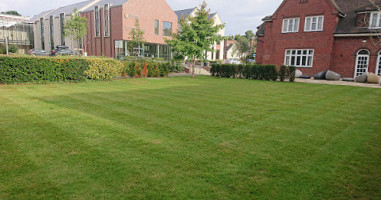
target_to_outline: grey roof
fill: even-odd
[[[47,16],[55,15],[53,16],[58,16],[62,13],[66,13],[64,14],[69,15],[76,9],[78,10],[84,7],[93,1],[91,0],[87,0],[89,1],[85,1],[69,5],[62,7],[59,8],[54,11]]]
[[[341,15],[337,26],[334,34],[352,34],[369,33],[371,32],[368,27],[356,27],[356,23],[358,16],[358,12],[367,11],[378,10],[370,1],[366,0],[330,0],[335,8],[336,8]],[[265,33],[265,25],[266,21],[271,21],[271,16],[268,16],[263,19],[264,23],[263,23],[257,28],[258,30],[256,34],[259,36],[263,36]],[[375,0],[375,5],[381,6],[381,0]]]
[[[84,12],[88,12],[93,11],[95,6],[98,5],[98,6],[102,6],[106,4],[110,4],[110,7],[113,7],[120,6],[126,3],[127,2],[129,1],[127,0],[100,0],[100,1],[96,3],[92,6],[83,11]]]
[[[49,11],[45,11],[37,15],[36,15],[29,20],[28,23],[34,23],[34,21],[38,20],[42,17],[49,13],[50,12],[54,11],[52,10],[47,10]]]
[[[176,13],[178,17],[178,21],[180,21],[181,17],[187,18],[192,12],[193,14],[193,11],[197,8],[189,8],[191,9],[179,10],[174,12]]]
[[[55,9],[45,11],[31,18],[31,19],[27,22],[32,23],[42,17],[50,17],[51,15],[58,16],[62,13],[66,13],[64,14],[69,15],[76,9],[79,10],[85,7],[90,4],[96,0],[86,0],[88,1],[83,1],[78,3],[72,4]],[[99,5],[111,4],[109,5],[111,6],[118,6],[122,5],[127,2],[129,1],[127,0],[101,0],[92,6],[81,12],[88,12],[94,10],[94,6]]]
[[[182,17],[186,18],[196,10],[196,8],[189,8],[191,9],[187,9],[175,11],[175,12],[178,17],[178,21],[180,21],[181,17]],[[216,14],[217,16],[217,12],[213,13],[211,13],[208,18],[208,19],[213,18]]]
[[[368,33],[372,32],[367,28],[369,27],[358,27],[357,28],[356,23],[358,16],[358,12],[364,11],[368,11],[377,10],[377,9],[373,4],[366,0],[333,0],[331,1],[335,1],[339,8],[346,16],[339,19],[338,25],[335,32],[337,34],[351,34]],[[379,6],[381,6],[381,0],[375,0],[375,4]]]

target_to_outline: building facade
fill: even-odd
[[[33,27],[31,24],[27,23],[29,19],[29,18],[17,16],[12,15],[0,14],[0,45],[5,45],[6,39],[8,39],[8,44],[11,45],[17,45],[19,48],[19,53],[24,53],[28,50],[32,49],[33,47],[33,39],[34,41],[33,32]]]
[[[162,58],[167,59],[171,58],[171,52],[169,47],[165,42],[165,38],[171,39],[171,34],[177,32],[177,16],[165,0],[90,0],[44,12],[36,16],[31,20],[34,24],[35,38],[35,47],[49,51],[58,45],[65,45],[71,48],[76,49],[80,48],[82,42],[84,47],[83,51],[90,56],[104,56],[117,58],[121,59],[128,56],[141,56],[153,58]],[[78,10],[81,16],[87,18],[88,24],[88,29],[83,41],[79,41],[74,41],[64,36],[63,29],[65,22],[73,12],[75,8]],[[139,44],[133,44],[130,32],[136,28],[136,20],[139,20],[139,24],[140,28],[144,33]]]
[[[212,46],[213,52],[205,52],[206,55],[205,56],[207,60],[223,60],[224,58],[224,53],[225,45],[223,40],[219,42],[214,42],[216,43]],[[187,18],[189,16],[194,17],[196,12],[196,8],[190,8],[192,9],[179,10],[174,12],[177,14],[178,22],[179,22],[182,17],[185,18]],[[224,24],[221,19],[221,18],[218,13],[212,13],[211,15],[210,13],[209,19],[213,19],[214,23],[214,25],[220,25]],[[225,36],[225,27],[218,32],[219,37],[220,36]]]
[[[331,70],[340,74],[344,77],[355,77],[365,72],[371,72],[381,75],[380,67],[381,61],[381,47],[377,40],[379,40],[381,24],[381,13],[377,7],[381,6],[381,0],[375,0],[376,6],[367,0],[284,0],[272,16],[269,16],[263,19],[264,23],[258,28],[257,34],[258,38],[256,59],[257,63],[265,64],[288,65],[295,66],[305,74],[311,76],[319,72],[327,70]]]

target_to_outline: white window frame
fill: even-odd
[[[105,4],[103,7],[103,13],[104,29],[104,37],[110,37],[110,4]],[[107,10],[107,20],[105,16],[105,14],[106,16],[106,5],[108,9]],[[107,29],[107,33],[106,31]]]
[[[312,32],[323,31],[324,23],[324,16],[322,15],[318,15],[320,16],[311,16],[305,17],[305,21],[304,30],[306,32]],[[315,24],[315,29],[313,29],[313,25]],[[308,23],[309,21],[309,25]]]
[[[302,67],[307,68],[311,68],[313,67],[314,53],[314,49],[287,49],[285,50],[284,65],[289,66]],[[294,56],[294,64],[292,64],[292,59]],[[298,59],[300,64],[298,64],[297,65]],[[305,64],[302,63],[305,62]],[[304,59],[305,57],[305,61]]]
[[[100,10],[99,6],[95,6],[94,9],[94,31],[95,37],[99,37],[101,36],[100,33],[101,35],[100,30],[101,32],[100,24],[101,26],[100,19]],[[98,13],[98,18],[97,20],[96,13]],[[97,27],[99,30],[97,33]],[[98,26],[97,25],[98,22]]]
[[[362,73],[367,73],[369,69],[369,64],[370,54],[369,50],[365,49],[362,49],[358,51],[356,55],[356,61],[355,66],[354,77],[360,76],[362,74],[357,74],[358,66],[360,57],[364,58],[368,58],[367,59],[366,67],[367,65],[365,72]],[[362,51],[364,51],[364,50],[368,52],[368,54],[366,55],[362,54],[358,54]]]
[[[284,20],[283,18],[282,25],[282,33],[295,33],[299,32],[300,20],[300,18],[285,18]],[[290,23],[292,22],[292,24],[290,27]]]
[[[369,27],[370,29],[374,29],[381,28],[381,11],[377,11],[375,12],[370,12]],[[377,19],[375,21],[376,24],[373,24],[374,16],[376,13],[377,17],[376,15]]]
[[[375,74],[379,76],[381,76],[381,67],[380,69],[381,62],[380,64],[381,60],[381,50],[378,54],[377,62],[376,67]]]

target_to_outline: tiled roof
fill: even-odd
[[[337,34],[353,34],[364,33],[368,33],[371,31],[366,27],[367,28],[356,27],[356,23],[359,11],[376,10],[378,9],[369,1],[367,0],[334,0],[340,9],[346,16],[340,19],[338,23],[338,25],[335,32]],[[375,0],[376,5],[377,5],[381,6],[381,0]]]
[[[356,23],[358,15],[358,12],[364,11],[375,10],[379,9],[373,5],[369,0],[329,0],[332,4],[337,10],[341,15],[336,29],[335,34],[353,34],[370,33],[370,30],[366,27],[356,27]],[[263,22],[258,28],[257,35],[261,36],[265,34],[265,27]],[[381,0],[374,0],[375,4],[381,7]],[[271,16],[267,16],[262,20],[265,21],[271,20]]]

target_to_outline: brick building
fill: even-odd
[[[177,32],[177,16],[165,0],[90,0],[47,11],[44,12],[32,18],[29,22],[34,23],[34,40],[35,48],[43,49],[50,52],[56,45],[65,45],[76,50],[81,46],[77,41],[73,41],[69,38],[64,36],[63,29],[66,20],[67,20],[76,8],[80,14],[88,19],[88,31],[83,40],[84,46],[83,50],[91,56],[104,56],[117,58],[121,58],[127,56],[141,56],[159,58],[171,58],[171,53],[170,48],[165,42],[165,38],[170,38],[171,34]],[[139,19],[140,28],[144,31],[144,43],[141,43],[139,47],[130,44],[131,39],[130,32],[135,26],[136,19]]]
[[[375,5],[368,0],[284,0],[272,16],[268,16],[263,19],[264,23],[258,27],[257,35],[258,37],[256,62],[263,64],[290,65],[295,66],[305,74],[311,75],[326,70],[332,70],[340,74],[344,77],[354,77],[360,75],[365,72],[371,72],[381,75],[381,44],[376,42],[381,39],[381,12],[377,7],[381,7],[381,0],[375,0]]]

